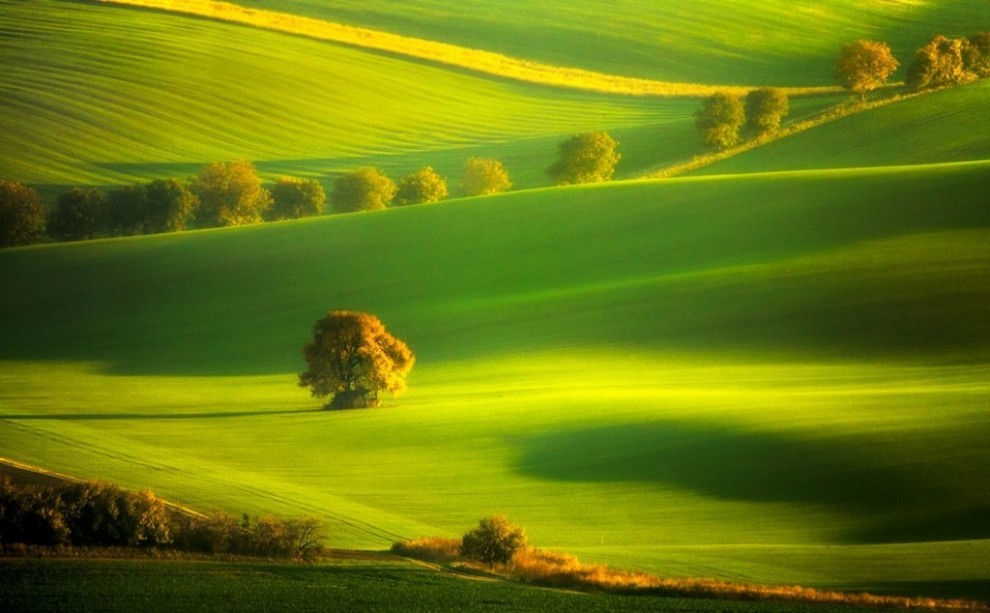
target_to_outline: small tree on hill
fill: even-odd
[[[334,188],[330,196],[335,212],[344,213],[385,209],[392,201],[396,194],[397,186],[390,178],[374,168],[364,168],[339,176],[334,182]]]
[[[887,43],[875,41],[861,40],[845,46],[841,49],[836,66],[836,75],[843,87],[852,92],[860,95],[861,100],[865,100],[866,94],[876,89],[885,83],[898,67],[899,63],[893,56]]]
[[[964,55],[968,55],[970,44],[969,39],[951,39],[938,34],[916,52],[914,60],[908,71],[906,85],[913,91],[958,84],[976,78],[973,74],[964,69]]]
[[[315,323],[312,341],[304,347],[303,354],[308,367],[299,377],[299,386],[311,388],[312,395],[318,398],[333,397],[327,408],[352,408],[377,406],[377,392],[384,391],[397,395],[406,389],[405,379],[415,362],[415,356],[404,342],[392,336],[376,316],[364,313],[347,311],[332,311]]]
[[[48,215],[48,211],[37,192],[31,187],[15,182],[0,181],[0,248],[28,245],[40,242],[44,236]]]
[[[545,171],[550,179],[556,184],[574,184],[609,181],[622,154],[616,152],[617,142],[606,132],[600,131],[578,135],[559,143],[559,159]]]
[[[74,188],[59,196],[49,224],[49,232],[54,238],[64,241],[82,240],[102,237],[108,234],[109,217],[106,193],[95,189]]]
[[[518,549],[525,546],[527,541],[524,531],[519,527],[512,524],[502,514],[480,519],[478,527],[464,535],[462,539],[461,554],[466,557],[484,562],[492,569],[495,563],[507,564]]]
[[[403,178],[399,183],[395,202],[399,205],[405,205],[437,202],[445,198],[448,194],[447,184],[445,179],[435,172],[432,167],[427,166]]]
[[[789,101],[786,92],[778,88],[763,88],[749,91],[745,105],[747,124],[752,131],[758,135],[771,134],[778,129],[783,119],[789,113]]]
[[[508,173],[500,161],[493,159],[476,158],[472,157],[466,162],[462,181],[462,188],[467,196],[476,196],[497,194],[512,188]]]
[[[287,177],[280,177],[271,189],[273,204],[268,213],[267,218],[273,220],[294,219],[318,215],[324,210],[326,195],[322,186],[318,181]]]
[[[264,214],[271,205],[271,197],[268,191],[264,188],[253,164],[247,161],[234,161],[230,162],[213,162],[204,167],[193,183],[193,190],[199,198],[199,206],[197,210],[197,223],[203,227],[233,226],[251,224],[261,222]]]
[[[719,91],[706,100],[703,108],[696,113],[695,118],[697,127],[707,145],[718,150],[727,149],[737,144],[740,140],[740,130],[745,121],[745,111],[742,102],[738,97]]]

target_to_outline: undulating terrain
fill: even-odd
[[[428,164],[448,177],[455,197],[437,204],[224,229],[0,250],[0,456],[69,474],[144,489],[197,509],[329,519],[334,548],[384,550],[395,540],[423,535],[458,536],[484,515],[499,511],[526,528],[532,543],[598,562],[661,574],[919,595],[990,599],[990,180],[990,81],[906,99],[824,124],[673,179],[629,179],[704,152],[692,119],[701,99],[616,96],[522,83],[388,54],[172,13],[69,0],[0,0],[0,178],[33,184],[49,198],[71,185],[110,186],[161,177],[188,177],[210,160],[252,159],[267,180],[285,174],[318,179],[330,189],[335,173],[372,164],[397,177]],[[888,40],[903,63],[931,36],[990,29],[990,9],[984,1],[732,3],[617,2],[492,3],[255,1],[244,4],[602,72],[706,84],[830,86],[837,48],[860,37]],[[332,308],[376,313],[418,356],[407,393],[376,410],[328,412],[296,382],[313,322]],[[609,130],[623,155],[614,182],[553,188],[544,174],[562,138],[589,130]],[[516,187],[498,196],[461,199],[455,191],[461,167],[470,155],[503,159]],[[792,99],[792,119],[804,118],[848,99],[833,93]]]

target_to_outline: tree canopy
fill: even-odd
[[[719,150],[727,149],[739,143],[740,139],[740,131],[745,121],[745,109],[740,98],[724,92],[717,92],[707,99],[702,108],[695,114],[696,126],[705,142],[709,146]]]
[[[399,205],[405,205],[437,202],[447,197],[448,193],[446,180],[442,177],[429,165],[404,177],[398,184],[395,203]]]
[[[479,520],[478,527],[465,534],[462,539],[461,553],[466,557],[478,560],[487,563],[492,568],[495,563],[508,563],[518,549],[525,546],[527,540],[524,531],[519,527],[512,524],[503,515],[496,515]]]
[[[82,240],[102,237],[108,234],[109,213],[106,193],[99,190],[82,188],[75,188],[59,196],[48,226],[49,232],[54,238],[65,241]]]
[[[747,124],[752,131],[760,135],[773,133],[778,129],[783,119],[789,113],[789,101],[786,92],[778,88],[759,88],[751,91],[747,94],[745,108]]]
[[[471,157],[466,161],[462,181],[462,188],[467,196],[491,195],[506,191],[512,187],[507,170],[499,160]]]
[[[971,44],[969,40],[964,38],[948,38],[942,35],[937,35],[916,51],[914,60],[908,70],[906,85],[914,91],[957,84],[974,79],[976,75],[965,68],[966,59],[970,59]]]
[[[45,232],[48,212],[36,190],[28,186],[15,182],[0,181],[0,248],[33,244],[41,241]]]
[[[202,227],[235,226],[261,222],[265,213],[271,204],[271,194],[264,188],[253,164],[247,161],[232,161],[230,162],[213,162],[204,167],[193,182],[193,190],[200,200],[197,212],[197,223]]]
[[[173,178],[171,179],[157,179],[144,186],[145,207],[144,214],[144,232],[149,233],[173,232],[185,230],[189,225],[199,204],[198,198],[181,182]]]
[[[324,209],[326,198],[325,190],[318,181],[283,176],[278,179],[271,189],[273,203],[268,212],[267,218],[273,220],[293,219],[319,215]]]
[[[332,397],[326,408],[348,408],[377,405],[377,392],[384,391],[397,395],[406,389],[406,377],[415,363],[415,356],[405,343],[391,335],[379,319],[372,314],[350,311],[332,311],[315,323],[312,340],[302,350],[308,369],[299,375],[299,386],[310,387],[313,396],[319,398]]]
[[[893,56],[889,47],[886,43],[875,41],[861,40],[844,46],[841,50],[838,59],[836,69],[836,76],[845,89],[858,94],[864,99],[867,93],[876,89],[885,83],[898,67],[899,63]]]
[[[600,131],[577,135],[559,143],[559,159],[547,169],[546,173],[553,182],[559,184],[575,184],[607,181],[611,179],[621,156],[616,150],[618,144],[607,132]]]
[[[385,209],[392,201],[396,194],[397,186],[391,179],[375,168],[363,168],[339,176],[334,182],[334,188],[330,196],[335,212],[344,213]]]

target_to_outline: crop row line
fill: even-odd
[[[614,75],[571,67],[557,66],[509,56],[493,52],[354,26],[282,12],[247,8],[228,2],[209,0],[97,0],[103,3],[151,9],[197,16],[284,33],[390,53],[503,78],[542,85],[602,93],[662,97],[707,97],[719,91],[745,95],[754,86],[732,86],[663,81]],[[836,87],[781,87],[788,95],[823,95],[841,91]]]

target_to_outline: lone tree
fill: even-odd
[[[742,101],[737,97],[724,92],[717,92],[705,101],[704,107],[695,114],[696,126],[705,142],[709,146],[719,150],[727,149],[737,144],[740,140],[740,130],[745,121],[745,111]]]
[[[406,176],[399,182],[395,202],[399,205],[405,205],[437,202],[448,196],[447,181],[442,177],[430,166],[426,166],[418,171]]]
[[[296,219],[320,214],[324,209],[326,198],[325,191],[319,181],[288,177],[280,177],[271,189],[273,204],[266,217],[271,220]]]
[[[496,562],[504,564],[509,562],[517,550],[526,545],[527,540],[524,531],[519,527],[512,524],[503,515],[496,515],[479,520],[478,527],[462,536],[461,554],[466,557],[487,563],[491,570]]]
[[[783,119],[789,113],[789,101],[786,92],[778,88],[760,88],[749,92],[746,98],[745,108],[747,124],[753,132],[759,135],[771,134],[778,129]]]
[[[335,212],[344,213],[385,209],[392,201],[396,194],[397,188],[396,184],[388,177],[375,168],[363,168],[339,176],[334,182],[334,188],[330,196]]]
[[[247,161],[233,161],[231,162],[213,162],[204,167],[193,182],[193,190],[198,197],[200,202],[197,212],[197,223],[203,227],[232,226],[251,224],[261,222],[264,214],[271,205],[271,194],[263,187],[253,164]]]
[[[508,173],[499,160],[471,157],[466,161],[462,182],[462,187],[466,196],[476,196],[497,194],[506,191],[512,187]]]
[[[599,131],[577,135],[559,143],[559,159],[545,171],[555,184],[576,184],[609,181],[622,154],[616,152],[617,143],[607,132]]]
[[[31,187],[15,182],[0,181],[0,248],[34,244],[42,240],[46,227],[48,211],[37,192]]]
[[[859,94],[861,100],[865,100],[866,93],[874,90],[883,85],[899,66],[898,62],[893,56],[889,47],[886,43],[875,41],[861,40],[844,46],[840,52],[836,68],[836,76],[844,88]]]
[[[302,353],[309,368],[299,375],[299,386],[311,388],[312,394],[316,398],[332,397],[326,408],[357,408],[378,406],[377,393],[383,390],[397,395],[406,389],[405,378],[415,363],[415,356],[405,343],[389,334],[379,319],[373,315],[349,311],[332,311],[315,323],[312,341],[306,344]]]

